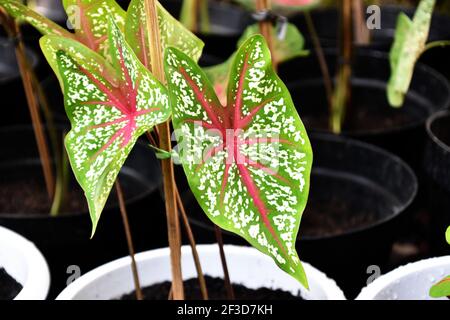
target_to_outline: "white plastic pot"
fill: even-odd
[[[230,246],[226,245],[225,250],[231,281],[255,289],[263,287],[286,290],[296,295],[300,291],[304,299],[342,300],[346,298],[334,281],[328,278],[321,272],[305,262],[304,266],[310,285],[310,291],[306,290],[294,279],[279,269],[272,260],[255,249],[247,247]],[[82,276],[66,288],[56,299],[61,300],[106,300],[118,298],[124,294],[132,292],[134,288],[129,257],[125,257],[106,264]],[[171,273],[168,248],[138,253],[136,257],[142,287],[170,280]],[[223,272],[218,247],[215,243],[214,245],[201,245],[197,246],[204,274],[214,277],[223,277]],[[197,275],[192,256],[190,246],[182,246],[182,270],[184,279],[195,278]]]
[[[400,267],[380,277],[363,289],[356,299],[359,300],[437,300],[429,296],[429,291],[431,286],[446,276],[450,274],[450,255],[445,257],[433,258],[423,260]]]
[[[47,296],[50,284],[50,274],[48,266],[45,259],[39,250],[35,246],[35,245],[20,235],[8,229],[0,227],[0,267],[3,267],[7,273],[23,286],[23,288],[14,300],[44,300]]]

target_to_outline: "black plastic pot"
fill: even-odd
[[[400,156],[405,160],[415,169],[420,170],[425,140],[425,121],[433,113],[450,105],[450,85],[444,77],[432,69],[420,63],[416,65],[411,85],[405,100],[404,106],[400,108],[393,108],[389,106],[386,95],[386,85],[390,72],[387,54],[380,51],[356,51],[353,63],[352,92],[352,103],[347,108],[347,115],[342,134],[380,146]],[[306,58],[293,60],[280,66],[279,73],[288,86],[294,102],[307,129],[311,132],[328,132],[328,106],[322,76],[315,55]],[[334,50],[326,50],[326,59],[331,72],[335,72],[337,57]]]
[[[82,273],[111,260],[128,254],[124,230],[114,191],[109,199],[94,237],[90,240],[91,232],[91,222],[88,212],[82,208],[80,212],[64,213],[52,218],[49,214],[40,214],[25,212],[6,212],[0,207],[0,224],[17,232],[36,244],[46,257],[51,268],[52,284],[50,298],[63,289],[69,276],[67,268],[72,265],[78,266]],[[166,234],[160,226],[165,226],[165,217],[159,189],[161,178],[159,164],[153,153],[145,144],[137,143],[122,170],[119,177],[125,196],[130,223],[137,251],[166,246]],[[14,184],[18,186],[36,183],[44,187],[40,163],[32,130],[28,127],[15,127],[0,129],[0,139],[2,146],[0,157],[0,188],[9,188]],[[85,200],[77,183],[73,181],[71,196],[80,196],[79,200],[84,204]],[[26,201],[29,199],[19,199],[19,201]]]
[[[214,1],[208,1],[209,11],[209,17],[211,25],[211,31],[207,34],[197,34],[205,43],[204,55],[220,58],[222,62],[229,57],[236,49],[236,45],[239,38],[247,26],[254,22],[248,12],[239,6],[227,3]],[[161,3],[174,17],[179,18],[181,9],[182,1],[172,0],[161,1]]]
[[[431,231],[432,250],[435,255],[448,254],[449,246],[445,240],[445,232],[450,223],[450,111],[442,111],[435,114],[429,118],[426,125],[428,137],[423,165],[426,173],[429,199],[429,208],[431,212]]]
[[[374,146],[346,138],[328,135],[314,134],[310,136],[314,154],[314,159],[310,195],[301,226],[298,241],[298,248],[301,259],[309,262],[337,281],[339,286],[344,290],[348,298],[354,297],[366,283],[368,266],[377,265],[384,271],[397,230],[401,227],[400,216],[405,214],[416,194],[418,187],[416,177],[410,168],[399,158]],[[202,242],[215,242],[213,225],[202,212],[192,195],[186,195],[186,203],[189,203],[188,209],[196,238]],[[244,241],[225,231],[224,238],[226,243],[244,244]]]
[[[414,16],[414,9],[400,6],[382,6],[381,9],[380,29],[371,30],[371,44],[365,47],[367,48],[384,51],[389,51],[393,42],[398,14],[402,11],[410,17]],[[337,48],[339,14],[336,9],[320,9],[311,11],[312,18],[314,22],[322,46],[330,48]],[[448,77],[450,76],[450,65],[446,62],[450,52],[450,48],[446,47],[444,48],[437,48],[427,51],[421,56],[420,61],[429,65]],[[445,40],[450,39],[450,17],[438,14],[433,14],[428,41]],[[305,19],[303,14],[299,14],[289,19],[300,29],[305,36],[307,48],[313,48]],[[366,14],[367,19],[371,14]]]
[[[29,123],[29,113],[24,90],[15,54],[14,42],[5,38],[0,38],[0,94],[2,98],[2,104],[4,112],[2,117],[0,117],[0,126],[17,124],[22,123]],[[38,58],[32,50],[28,49],[26,50],[27,56],[33,68],[38,67]]]

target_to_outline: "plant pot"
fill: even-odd
[[[397,157],[371,145],[345,138],[314,134],[310,136],[314,155],[314,160],[311,178],[311,188],[308,203],[302,219],[297,245],[300,258],[310,262],[331,276],[343,289],[347,297],[354,297],[365,283],[368,276],[366,270],[369,265],[378,265],[385,268],[396,233],[400,227],[400,216],[406,213],[417,192],[417,183],[415,175],[407,165]],[[191,194],[185,194],[185,200],[194,233],[198,242],[215,242],[213,225],[202,211]],[[224,232],[225,243],[244,244],[243,240],[228,232]]]
[[[450,273],[450,255],[445,257],[433,258],[423,260],[405,265],[394,270],[380,277],[363,289],[356,299],[360,300],[437,300],[429,296],[429,291],[432,285]],[[441,298],[441,300],[449,300],[446,298]]]
[[[0,37],[0,94],[2,97],[2,104],[9,107],[3,117],[0,117],[0,126],[11,125],[22,123],[30,123],[29,110],[27,106],[27,102],[16,58],[14,45],[13,41]],[[26,51],[27,56],[33,68],[36,69],[38,65],[38,57],[33,51],[27,48]]]
[[[46,260],[32,242],[29,241],[20,235],[12,231],[0,226],[0,268],[4,268],[8,274],[22,286],[22,289],[13,300],[44,300],[47,296],[50,284],[50,275]]]
[[[410,17],[414,16],[415,9],[398,6],[381,6],[380,19],[380,29],[375,29],[371,30],[371,43],[366,46],[361,46],[366,48],[384,51],[389,51],[392,45],[394,38],[398,15],[403,12]],[[337,9],[330,9],[311,10],[312,18],[323,47],[330,48],[337,48],[338,39],[338,25],[339,15]],[[448,78],[450,74],[450,67],[447,62],[447,58],[450,52],[450,48],[446,47],[442,48],[437,48],[424,53],[419,60],[438,70]],[[428,41],[446,40],[450,38],[450,17],[435,13],[432,18]],[[306,22],[303,13],[290,18],[290,22],[294,23],[305,36],[306,43],[305,44],[307,48],[312,48],[313,46]],[[367,20],[371,14],[366,14]]]
[[[441,111],[431,116],[426,123],[428,138],[424,160],[424,170],[426,173],[428,192],[428,202],[431,213],[431,237],[433,253],[437,255],[448,253],[449,248],[444,236],[446,230],[450,223],[450,126],[450,111]]]
[[[217,64],[226,60],[236,49],[237,42],[240,37],[247,26],[253,23],[250,13],[238,6],[233,4],[215,1],[208,1],[210,25],[210,31],[207,35],[202,33],[197,34],[205,43],[203,54],[209,57],[216,57],[221,60]],[[167,0],[160,2],[177,20],[180,16],[182,1],[172,0]]]
[[[420,171],[422,160],[422,154],[426,140],[425,121],[433,113],[450,105],[450,86],[447,80],[437,72],[422,64],[417,64],[409,91],[406,96],[404,106],[400,108],[393,108],[388,105],[386,94],[386,83],[390,73],[388,57],[385,53],[374,51],[362,51],[358,50],[355,54],[353,63],[352,92],[352,103],[347,108],[347,115],[342,134],[354,138],[377,145],[398,155],[410,164],[415,170]],[[304,123],[309,132],[328,132],[328,106],[321,73],[315,55],[306,58],[293,60],[280,66],[280,76],[285,80]],[[334,50],[326,50],[326,58],[330,72],[335,72],[337,57]]]
[[[345,299],[344,295],[334,282],[321,272],[307,263],[304,264],[310,287],[309,291],[303,288],[298,282],[278,268],[271,259],[253,248],[230,246],[224,246],[230,274],[231,282],[242,284],[249,288],[259,288],[264,287],[288,291],[295,295],[300,291],[304,299],[338,300]],[[80,278],[65,289],[56,299],[61,300],[105,300],[116,299],[134,290],[134,286],[130,269],[130,258],[126,257],[101,266]],[[139,253],[136,257],[142,287],[171,280],[170,259],[170,248],[165,248]],[[217,243],[212,245],[198,245],[197,247],[204,274],[214,277],[224,277]],[[196,278],[197,274],[193,261],[190,246],[182,246],[182,271],[184,279]]]
[[[0,206],[0,224],[22,234],[36,244],[46,257],[50,265],[53,279],[51,296],[63,288],[71,274],[68,274],[68,267],[75,264],[83,273],[99,265],[128,253],[124,230],[114,191],[111,194],[94,237],[90,239],[92,226],[83,193],[74,179],[69,197],[71,206],[68,212],[53,217],[39,206],[36,210],[36,204],[41,205],[36,199],[47,200],[33,131],[28,127],[0,129],[0,140],[2,144],[2,152],[0,156],[0,193],[5,197],[18,198],[27,205],[8,210]],[[119,177],[124,192],[130,224],[137,251],[164,245],[167,238],[166,233],[160,228],[151,228],[165,223],[164,212],[159,190],[161,179],[159,164],[152,151],[144,143],[137,143],[123,167]],[[12,201],[14,207],[18,204]],[[31,207],[35,208],[30,212]]]

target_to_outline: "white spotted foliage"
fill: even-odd
[[[172,46],[177,48],[182,51],[196,61],[200,58],[204,43],[167,12],[159,2],[155,0],[156,1],[161,43],[163,51],[167,47]],[[133,49],[141,61],[146,67],[150,68],[149,46],[148,42],[147,25],[147,16],[145,10],[145,0],[131,0],[127,13],[125,31],[125,36],[127,41]]]
[[[167,91],[140,62],[126,42],[116,23],[110,22],[109,40],[114,45],[110,47],[110,56],[112,60],[112,66],[108,66],[109,62],[102,58],[92,51],[88,55],[87,51],[77,52],[70,47],[70,43],[76,44],[75,40],[63,39],[67,44],[67,49],[57,51],[58,63],[64,89],[65,108],[72,127],[65,139],[65,144],[73,171],[77,180],[85,192],[93,225],[94,232],[112,187],[121,168],[138,137],[156,125],[165,121],[170,117],[170,111]],[[53,36],[47,36],[42,40],[48,45],[59,42],[44,39]],[[111,75],[109,70],[115,70],[115,74]]]
[[[190,186],[197,200],[207,215],[215,224],[244,238],[252,245],[272,258],[278,266],[307,287],[307,279],[296,251],[295,245],[302,213],[307,202],[312,161],[312,152],[309,140],[286,87],[274,72],[266,42],[262,36],[256,35],[248,39],[237,52],[231,68],[226,105],[221,104],[205,74],[194,61],[177,49],[171,47],[166,51],[165,68],[172,108],[174,126],[178,143],[177,150]]]

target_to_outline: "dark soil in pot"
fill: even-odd
[[[398,6],[381,6],[380,29],[371,30],[371,44],[363,47],[385,51],[389,51],[393,42],[398,15],[403,12],[411,18],[414,14],[414,9]],[[322,46],[330,48],[336,48],[338,36],[338,20],[339,18],[337,9],[319,9],[311,12],[314,23],[319,37],[321,41]],[[448,77],[450,74],[450,66],[447,62],[447,58],[450,52],[450,48],[442,48],[430,50],[421,57],[420,61],[424,62]],[[428,41],[446,40],[450,39],[450,17],[435,13],[432,19]],[[313,47],[303,13],[290,17],[290,22],[294,23],[305,36],[306,40],[305,44],[308,49]],[[366,14],[366,19],[371,15]]]
[[[15,54],[14,42],[5,38],[0,38],[0,94],[2,98],[2,104],[4,111],[3,115],[0,119],[0,126],[17,124],[22,123],[29,123],[30,119],[24,90]],[[38,65],[38,57],[31,49],[27,49],[27,55],[32,66],[36,69]]]
[[[310,194],[307,207],[303,215],[298,242],[298,248],[301,259],[310,263],[334,279],[343,290],[348,298],[354,297],[366,283],[369,276],[366,272],[368,265],[379,265],[382,269],[386,265],[397,230],[401,229],[400,216],[405,216],[408,208],[417,193],[417,182],[414,174],[408,166],[397,157],[373,146],[345,138],[312,134],[311,141],[314,153],[314,159]],[[188,215],[189,214],[195,235],[199,242],[215,242],[214,227],[201,210],[192,195],[185,195]],[[229,233],[224,232],[225,243],[245,244],[243,240]]]
[[[303,300],[300,295],[295,296],[288,292],[281,290],[276,290],[265,288],[251,289],[239,284],[232,284],[236,300]],[[171,282],[167,281],[142,288],[144,297],[144,300],[167,300],[171,289]],[[214,278],[209,276],[205,276],[206,285],[208,290],[209,300],[227,300],[228,298],[225,286],[224,280],[220,278]],[[200,289],[198,279],[196,278],[184,281],[184,291],[186,300],[203,300]],[[134,291],[130,293],[122,296],[119,300],[136,300],[136,295]]]
[[[0,266],[0,300],[12,300],[19,294],[23,287],[12,277],[7,273],[5,269]]]
[[[449,250],[449,246],[445,240],[445,232],[450,223],[450,111],[443,111],[435,114],[427,121],[427,128],[428,138],[424,160],[424,168],[427,175],[428,197],[429,208],[432,214],[431,218],[431,231],[430,229],[432,243],[433,253],[437,255],[448,254]]]
[[[426,137],[424,126],[426,120],[433,112],[448,107],[450,103],[450,85],[444,77],[430,68],[422,64],[417,64],[412,82],[403,107],[399,108],[393,108],[388,105],[386,94],[386,85],[390,72],[387,54],[376,51],[357,51],[353,60],[352,99],[351,103],[347,108],[347,116],[343,129],[343,134],[355,138],[380,146],[400,156],[417,170],[421,167],[421,155],[423,151]],[[290,90],[293,100],[306,127],[311,132],[328,132],[328,107],[321,74],[315,55],[306,58],[293,60],[280,66],[279,72]],[[327,62],[331,72],[335,71],[337,57],[333,50],[326,50],[326,56]]]
[[[70,200],[63,213],[54,218],[49,215],[50,204],[46,197],[39,159],[37,153],[34,137],[30,127],[0,129],[0,139],[3,151],[0,156],[0,224],[17,232],[36,244],[48,261],[51,270],[52,284],[49,298],[53,297],[64,288],[68,279],[72,275],[68,270],[69,266],[76,265],[84,273],[97,266],[128,254],[126,241],[120,213],[113,192],[104,211],[95,236],[90,240],[91,224],[82,190],[74,181],[70,193]],[[125,196],[130,223],[134,238],[136,250],[141,251],[166,245],[166,230],[155,226],[165,225],[165,218],[159,188],[161,182],[159,164],[152,151],[144,144],[138,143],[130,155],[119,176]]]

